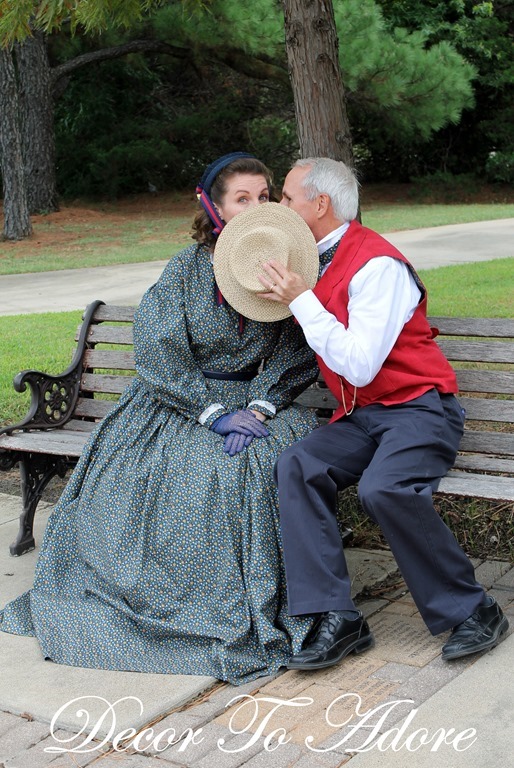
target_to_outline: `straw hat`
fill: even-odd
[[[318,277],[319,257],[315,240],[308,226],[297,213],[277,203],[263,203],[237,215],[228,222],[220,233],[215,247],[213,263],[216,282],[226,301],[243,316],[262,322],[271,322],[283,319],[292,314],[286,305],[262,298],[258,294],[266,293],[266,289],[258,279],[258,275],[266,275],[261,264],[273,259],[304,278],[310,288],[314,287]]]

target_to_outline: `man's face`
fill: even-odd
[[[318,205],[317,197],[312,200],[307,200],[302,183],[304,178],[310,170],[310,166],[294,167],[287,175],[283,185],[282,196],[280,203],[290,208],[300,215],[314,233],[316,229]]]

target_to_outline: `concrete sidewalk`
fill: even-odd
[[[93,300],[100,299],[107,303],[132,306],[138,304],[145,290],[157,280],[167,262],[158,261],[144,263],[4,276],[0,277],[0,315],[75,310],[81,310]],[[514,219],[503,219],[495,221],[446,226],[390,233],[385,235],[412,263],[419,270],[474,261],[489,260],[514,256]]]
[[[514,746],[512,715],[514,708],[514,638],[511,634],[492,652],[449,663],[442,662],[439,651],[446,636],[430,637],[388,551],[347,550],[354,595],[365,595],[358,600],[376,638],[376,647],[360,656],[351,656],[335,667],[313,673],[285,671],[240,687],[218,684],[213,678],[112,672],[58,666],[43,660],[36,639],[0,634],[0,763],[7,768],[27,768],[98,765],[102,768],[214,768],[287,768],[335,768],[351,761],[352,768],[396,767],[407,768],[497,768],[498,764],[509,765]],[[9,558],[6,547],[17,531],[20,498],[0,493],[0,605],[30,587],[38,549],[19,558]],[[501,603],[514,629],[514,567],[510,562],[476,561],[477,577]],[[36,541],[40,543],[51,506],[42,502],[36,516]],[[112,743],[116,736],[126,730],[126,749],[113,751]]]

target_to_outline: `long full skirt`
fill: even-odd
[[[92,436],[62,496],[51,515],[41,549],[33,589],[6,606],[1,617],[0,628],[10,633],[36,635],[45,657],[61,664],[114,670],[207,675],[238,684],[275,671],[300,649],[311,619],[288,617],[276,488],[273,479],[273,466],[279,454],[294,441],[305,436],[316,424],[312,414],[298,406],[287,407],[268,423],[270,437],[255,439],[247,449],[232,458],[222,450],[223,438],[195,421],[147,397],[144,389],[135,381]],[[232,388],[232,403],[237,406],[239,383],[223,386]]]

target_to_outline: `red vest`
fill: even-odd
[[[353,404],[358,407],[376,403],[393,405],[409,401],[435,387],[441,393],[457,393],[457,384],[454,371],[434,340],[437,330],[430,327],[426,317],[426,291],[414,270],[405,257],[391,244],[379,235],[356,221],[352,221],[339,246],[329,267],[314,289],[314,293],[327,310],[347,327],[348,321],[349,283],[353,277],[370,259],[380,256],[388,256],[398,259],[407,264],[422,292],[423,296],[412,317],[405,325],[381,369],[370,383],[357,389],[342,377],[330,370],[317,354],[318,363],[328,386],[340,404],[330,421],[336,421],[351,410]]]

